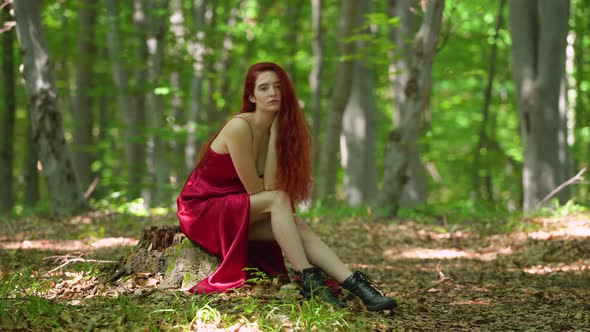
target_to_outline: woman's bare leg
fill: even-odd
[[[313,265],[319,267],[338,282],[341,283],[354,273],[342,262],[342,261],[329,246],[320,239],[308,226],[302,219],[296,217],[295,222],[296,222],[299,234],[303,242],[304,249],[308,259]]]
[[[278,191],[267,191],[250,196],[250,231],[254,237],[257,232],[256,228],[257,223],[264,223],[270,214],[270,224],[273,236],[287,257],[289,261],[297,271],[301,271],[312,266],[308,260],[291,211],[291,207],[289,198],[284,192]]]
[[[312,264],[320,268],[337,281],[341,283],[353,273],[340,259],[329,246],[328,246],[310,229],[304,221],[299,218],[293,219],[291,215],[292,224],[296,225],[296,231],[289,231],[293,233],[288,233],[288,237],[293,238],[299,238],[302,243],[303,248],[307,262]],[[265,205],[260,201],[268,197],[260,197],[261,200],[256,199],[252,200],[255,195],[251,197],[251,223],[249,231],[250,240],[257,240],[261,241],[276,240],[272,223],[270,217],[270,213],[255,213],[261,210],[257,207],[253,209],[252,206],[256,204]],[[285,252],[289,260],[296,270],[297,268],[293,263],[287,252]],[[285,250],[281,243],[277,240],[284,252]]]

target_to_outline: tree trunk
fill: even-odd
[[[196,31],[192,41],[189,44],[189,52],[193,61],[193,75],[191,83],[189,111],[186,124],[187,128],[187,133],[185,149],[185,166],[188,171],[194,168],[198,152],[199,152],[197,134],[198,123],[201,116],[202,98],[204,61],[205,43],[205,32],[206,34],[204,15],[205,17],[205,6],[203,1],[195,1],[193,11],[193,19]]]
[[[108,39],[107,43],[112,64],[114,81],[118,91],[118,96],[119,106],[124,126],[123,133],[125,144],[127,162],[129,166],[128,181],[129,198],[136,198],[140,196],[142,185],[141,181],[143,173],[145,169],[145,155],[144,146],[140,141],[139,130],[137,129],[145,123],[141,120],[138,102],[132,94],[129,79],[129,73],[123,62],[124,57],[120,33],[119,1],[115,0],[106,0],[106,8],[111,24],[108,34]],[[144,82],[140,80],[138,84]]]
[[[212,93],[219,93],[223,102],[223,106],[220,111],[216,116],[217,121],[225,118],[230,112],[230,101],[234,99],[230,96],[236,95],[231,90],[231,83],[234,79],[229,70],[233,62],[232,54],[234,47],[234,43],[232,31],[234,30],[237,22],[238,14],[244,6],[244,0],[238,0],[236,5],[225,7],[229,9],[229,15],[225,24],[227,29],[224,35],[222,45],[220,45],[221,52],[221,56],[219,60],[215,65],[221,79],[218,92],[217,90]]]
[[[330,200],[335,199],[338,165],[339,140],[342,127],[342,118],[350,93],[352,86],[353,60],[341,59],[337,66],[336,77],[328,111],[327,130],[322,149],[320,164],[320,170],[317,183],[317,196],[319,199]],[[342,0],[339,22],[339,31],[340,57],[349,56],[355,52],[356,48],[356,43],[347,41],[353,34],[358,22],[358,15],[359,1],[353,0]]]
[[[183,10],[183,0],[172,0],[170,3],[170,31],[173,37],[169,52],[171,60],[174,65],[169,74],[169,83],[171,90],[170,104],[172,117],[174,121],[171,124],[174,132],[180,131],[181,127],[186,125],[186,108],[184,104],[183,91],[182,83],[183,79],[182,73],[187,63],[185,59],[186,55],[185,47],[186,43],[187,27]],[[183,156],[185,149],[184,140],[180,140],[178,136],[174,135],[168,142],[169,150],[173,156]],[[177,179],[184,176],[184,160],[181,158],[174,158],[173,165],[170,170],[171,183],[175,184]],[[195,34],[190,34],[191,37]]]
[[[146,130],[147,128],[147,114],[146,110],[147,106],[148,72],[147,64],[149,55],[147,41],[149,25],[148,18],[149,13],[148,2],[144,0],[133,0],[133,20],[135,28],[134,36],[137,40],[138,46],[136,50],[135,60],[137,61],[134,76],[135,83],[133,96],[135,100],[136,107],[134,111],[131,115],[131,128],[133,140],[133,149],[132,162],[130,165],[134,183],[140,184],[135,188],[128,188],[132,198],[142,197],[144,201],[144,206],[151,206],[151,188],[147,187],[143,184],[147,169],[147,146],[144,137],[148,137]]]
[[[569,88],[575,89],[575,118],[576,146],[578,151],[576,160],[577,164],[590,165],[590,138],[584,139],[580,133],[590,127],[590,95],[585,91],[583,83],[590,74],[590,63],[587,52],[590,45],[590,39],[588,34],[590,33],[590,7],[583,4],[583,1],[573,1],[573,7],[574,15],[573,25],[575,36],[573,43],[573,62],[571,65],[576,69],[573,76],[574,86]],[[580,186],[580,201],[590,201],[590,186]]]
[[[374,120],[376,111],[375,96],[375,79],[373,67],[365,63],[368,56],[365,51],[362,58],[354,60],[353,82],[349,98],[343,116],[343,126],[341,144],[341,159],[345,174],[344,183],[347,201],[350,205],[357,206],[364,203],[368,203],[375,198],[377,183],[377,175],[375,149],[375,134],[376,128]],[[364,15],[371,12],[373,5],[372,1],[363,1],[360,5],[359,27],[367,23]],[[366,42],[358,41],[356,48],[362,51],[366,46]],[[371,31],[364,31],[365,34]]]
[[[394,29],[394,34],[392,38],[395,42],[396,47],[390,68],[390,72],[393,77],[393,90],[395,111],[393,121],[394,125],[399,125],[405,113],[404,103],[406,102],[405,97],[404,88],[408,81],[412,58],[412,47],[410,41],[415,34],[415,14],[412,9],[410,0],[390,0],[389,5],[393,16],[399,17],[400,21],[399,26]],[[412,207],[425,202],[427,194],[426,191],[426,173],[425,168],[421,160],[421,156],[418,141],[410,142],[409,153],[409,163],[406,174],[407,178],[407,182],[404,187],[400,203],[401,206]],[[422,128],[423,121],[419,124]]]
[[[165,113],[165,109],[161,94],[157,93],[156,89],[160,84],[159,80],[163,77],[163,69],[167,31],[168,27],[167,22],[169,18],[168,9],[168,1],[162,0],[150,0],[148,4],[146,12],[148,16],[148,35],[146,40],[148,51],[148,77],[149,91],[147,95],[147,102],[146,106],[147,113],[150,119],[152,129],[149,160],[151,174],[154,185],[151,192],[151,200],[150,205],[161,205],[166,203],[167,199],[166,195],[169,182],[169,178],[166,145],[162,134],[157,130],[166,127]]]
[[[312,10],[312,27],[313,31],[312,46],[314,56],[313,61],[313,66],[309,78],[311,94],[312,134],[312,159],[314,175],[317,179],[319,163],[320,138],[321,118],[321,78],[323,71],[324,52],[322,27],[321,26],[322,0],[311,0]]]
[[[37,164],[39,159],[37,147],[33,139],[32,124],[28,122],[27,127],[26,149],[25,152],[23,178],[24,176],[24,193],[23,206],[30,209],[35,207],[39,200],[39,172]]]
[[[404,187],[407,182],[407,170],[409,163],[412,144],[417,141],[424,112],[428,106],[432,84],[432,69],[442,22],[442,15],[445,4],[445,0],[431,0],[426,2],[424,20],[414,40],[408,79],[403,89],[404,93],[402,107],[405,111],[396,129],[390,133],[389,140],[385,156],[385,171],[378,199],[380,208],[388,215],[395,215],[400,207],[400,201]]]
[[[301,9],[301,3],[291,3],[287,5],[286,18],[290,24],[285,40],[286,40],[288,48],[287,52],[288,56],[284,64],[285,68],[291,79],[294,84],[297,84],[296,69],[296,53],[299,49],[297,41],[297,38],[300,33],[299,20]]]
[[[490,120],[489,107],[491,103],[492,90],[496,67],[497,49],[497,43],[499,36],[499,32],[503,24],[503,15],[505,0],[500,0],[495,29],[494,37],[494,41],[491,48],[490,54],[487,86],[484,93],[484,103],[482,109],[482,118],[480,126],[478,142],[475,148],[474,155],[474,164],[472,172],[472,190],[474,198],[479,201],[483,196],[481,190],[481,173],[482,148],[490,146],[489,141],[495,138],[488,133],[488,124]],[[493,202],[493,193],[491,181],[491,177],[487,176],[488,180],[486,185],[487,189],[487,195],[486,199]],[[485,173],[490,172],[489,168]],[[484,162],[483,164],[489,164]]]
[[[2,161],[0,164],[0,194],[0,214],[11,213],[14,203],[13,183],[14,181],[14,158],[15,124],[16,98],[15,85],[16,87],[15,73],[14,48],[14,34],[15,29],[11,29],[2,33],[2,81],[4,96],[4,108],[2,118],[0,146],[0,157]],[[9,12],[11,6],[5,6],[0,13],[3,16],[1,22],[7,22],[13,20]]]
[[[54,212],[61,215],[69,215],[86,210],[88,206],[79,185],[76,174],[68,153],[64,133],[62,114],[58,108],[58,104],[55,86],[45,39],[42,28],[40,10],[40,2],[33,0],[20,0],[13,3],[17,19],[17,29],[22,48],[26,86],[30,105],[30,117],[32,125],[33,139],[37,146],[44,172],[48,181],[48,188]]]
[[[94,82],[94,56],[96,52],[95,37],[95,30],[97,11],[97,0],[85,0],[82,5],[79,13],[78,48],[78,58],[76,71],[75,106],[73,110],[73,151],[72,158],[82,189],[87,188],[91,182],[93,177],[91,166],[94,159],[94,154],[92,150],[93,140],[94,114],[93,116],[94,104],[93,92]]]
[[[524,158],[523,177],[524,200],[523,207],[526,212],[536,208],[543,198],[565,180],[568,162],[567,149],[564,132],[563,123],[565,105],[560,106],[560,97],[565,66],[565,50],[569,11],[569,1],[534,0],[511,0],[510,5],[510,32],[512,37],[513,73],[516,86],[517,103],[521,121],[521,132]],[[556,196],[563,202],[569,196],[563,191]]]

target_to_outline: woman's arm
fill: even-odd
[[[279,117],[278,113],[275,117],[271,126],[270,134],[267,151],[264,170],[264,191],[276,190],[277,157],[278,158],[276,145],[278,136]]]
[[[219,136],[223,136],[223,140],[229,151],[233,164],[240,179],[246,190],[250,195],[258,193],[265,190],[263,180],[259,178],[256,169],[256,163],[253,157],[252,135],[251,130],[247,123],[243,120],[237,120],[231,119],[223,129]]]

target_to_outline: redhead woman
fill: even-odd
[[[302,295],[308,298],[314,296],[332,304],[347,305],[326,286],[325,274],[337,281],[348,291],[361,299],[368,309],[374,311],[394,308],[397,304],[394,299],[383,296],[362,272],[350,270],[331,249],[301,219],[294,216],[295,206],[309,198],[312,185],[310,154],[310,138],[305,120],[290,79],[282,68],[272,63],[258,63],[249,68],[245,81],[240,113],[228,121],[203,149],[199,163],[190,175],[177,201],[181,230],[191,239],[222,261],[214,273],[194,286],[190,291],[200,293],[221,292],[244,285],[247,277],[244,267],[258,268],[271,275],[287,275],[283,256],[288,259],[299,277]]]

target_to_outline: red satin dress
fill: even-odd
[[[178,212],[181,231],[207,251],[220,259],[221,263],[215,272],[189,290],[194,293],[201,293],[224,292],[245,284],[248,275],[244,268],[248,267],[260,269],[270,275],[286,275],[286,268],[281,250],[276,241],[266,242],[248,242],[248,233],[250,206],[250,197],[239,178],[229,154],[221,154],[216,152],[209,147],[202,159],[190,175],[177,200]]]

